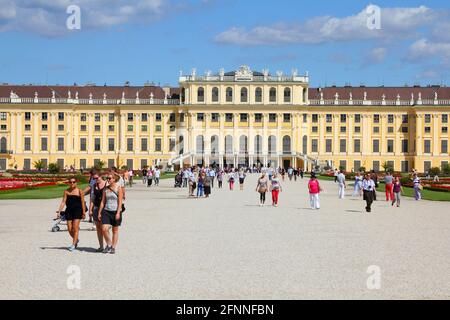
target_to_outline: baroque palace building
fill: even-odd
[[[300,76],[295,69],[289,76],[279,72],[272,76],[267,69],[257,73],[243,65],[238,70],[226,73],[223,69],[217,74],[197,75],[195,69],[188,75],[179,77],[179,88],[160,87],[148,84],[141,86],[68,86],[0,85],[0,170],[13,169],[32,169],[36,160],[42,160],[45,164],[58,163],[60,167],[89,168],[101,161],[106,165],[138,169],[150,165],[172,165],[176,167],[189,165],[250,166],[256,165],[289,166],[310,169],[316,166],[359,170],[362,166],[368,170],[381,170],[387,165],[398,171],[409,171],[414,168],[423,173],[433,167],[443,167],[450,161],[448,143],[449,139],[448,124],[450,109],[450,88],[439,86],[415,87],[341,87],[309,88],[309,75]]]

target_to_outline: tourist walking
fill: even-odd
[[[86,206],[84,198],[84,194],[82,190],[77,187],[77,181],[74,177],[69,180],[69,188],[64,191],[63,198],[57,212],[57,218],[59,218],[62,211],[65,206],[65,215],[67,223],[68,232],[72,238],[72,243],[67,249],[72,252],[77,248],[79,241],[79,232],[80,220],[85,219],[86,213]]]
[[[294,169],[291,167],[289,167],[287,171],[289,180],[292,181],[292,179],[294,175]]]
[[[83,194],[85,195],[89,194],[90,196],[90,203],[92,202],[93,196],[93,188],[99,176],[97,171],[93,169],[93,170],[90,171],[90,177],[88,186],[83,190]],[[90,212],[89,217],[89,222],[92,223],[93,223],[92,228],[93,230],[96,222],[92,220],[92,212]]]
[[[213,178],[209,175],[205,174],[204,177],[203,186],[204,190],[205,198],[209,198],[209,197],[211,193],[211,189]]]
[[[341,169],[337,177],[337,181],[339,184],[339,199],[344,199],[345,197],[346,179],[345,175]]]
[[[158,166],[155,170],[154,174],[155,186],[159,186],[160,179],[161,173],[160,169]]]
[[[130,169],[128,173],[129,185],[131,188],[133,185],[133,183],[134,173],[132,169]]]
[[[142,180],[144,185],[147,185],[147,176],[148,172],[147,168],[143,168],[142,171]]]
[[[222,189],[223,185],[223,178],[224,174],[223,170],[219,170],[218,174],[217,172],[217,177],[218,185],[219,189]]]
[[[205,174],[204,172],[200,172],[198,177],[197,184],[197,197],[203,197],[204,195],[204,186]]]
[[[151,187],[154,179],[154,174],[152,169],[149,169],[147,175],[147,187]]]
[[[229,174],[228,172],[228,178],[229,188],[232,192],[234,188],[235,177],[235,174],[232,170]]]
[[[197,187],[194,173],[191,171],[189,171],[188,186],[189,184],[189,197],[194,197],[194,193]]]
[[[393,201],[394,199],[393,184],[393,180],[394,178],[390,172],[387,172],[384,179],[385,185],[385,189],[386,201]]]
[[[279,194],[282,190],[282,187],[279,179],[277,174],[274,174],[274,175],[271,182],[270,189],[272,196],[272,205],[276,207],[278,206],[279,198]]]
[[[239,172],[239,180],[240,190],[243,191],[244,189],[244,184],[246,176],[244,169],[241,169]]]
[[[302,180],[304,177],[304,173],[303,169],[300,169],[299,173]]]
[[[338,179],[339,172],[336,168],[334,171],[334,182],[337,183]]]
[[[216,172],[213,168],[209,170],[208,175],[210,179],[211,187],[212,188],[214,188],[214,181],[216,176]]]
[[[183,188],[184,188],[188,187],[189,173],[190,173],[189,169],[184,169],[183,172]]]
[[[311,209],[316,210],[320,209],[320,200],[319,196],[321,188],[318,180],[315,174],[312,174],[308,183],[308,187],[310,200],[310,205]]]
[[[354,183],[354,190],[352,196],[354,197],[358,197],[361,195],[362,191],[362,178],[359,172],[357,174],[356,172]]]
[[[377,201],[377,197],[376,190],[378,187],[378,175],[374,172],[376,171],[373,171],[371,177],[372,180],[374,181],[375,187],[373,190],[373,200],[376,201]]]
[[[394,180],[393,185],[393,189],[394,197],[392,201],[392,205],[393,207],[396,202],[398,208],[399,207],[400,207],[401,194],[403,193],[403,189],[399,178],[397,176]]]
[[[269,182],[268,178],[267,178],[265,173],[263,172],[259,178],[258,179],[257,183],[256,190],[260,195],[260,206],[262,206],[265,204],[266,198],[266,194],[268,190],[268,186]]]
[[[109,174],[107,178],[108,185],[105,188],[99,210],[98,218],[102,225],[103,236],[107,245],[103,251],[105,253],[115,254],[119,236],[119,227],[121,227],[123,210],[122,206],[123,202],[123,190],[119,184],[118,185],[119,179],[116,175]],[[110,234],[110,229],[112,229],[112,238]]]
[[[422,188],[423,190],[420,179],[416,173],[413,176],[413,187],[415,196],[415,200],[421,200],[422,197],[421,192]]]
[[[103,235],[102,224],[99,218],[99,210],[103,199],[103,195],[107,182],[97,176],[95,185],[93,187],[93,198],[90,205],[91,206],[90,211],[92,215],[94,223],[96,227],[97,236],[99,244],[99,249],[98,247],[97,252],[103,252],[104,248],[103,241]]]
[[[374,200],[374,195],[375,183],[371,178],[370,174],[366,174],[362,183],[363,193],[363,198],[366,202],[366,212],[370,213],[371,211],[371,206]]]

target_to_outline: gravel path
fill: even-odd
[[[363,213],[363,200],[351,198],[349,188],[345,200],[337,200],[337,186],[332,182],[321,182],[326,191],[321,195],[322,210],[310,211],[306,189],[306,181],[284,182],[284,191],[280,196],[280,206],[276,208],[269,205],[262,208],[258,206],[258,195],[255,191],[256,175],[247,178],[245,192],[214,189],[211,199],[187,199],[187,190],[173,189],[172,180],[163,180],[160,187],[148,189],[139,183],[128,192],[127,207],[116,256],[93,253],[98,245],[95,232],[89,231],[87,222],[82,224],[80,250],[70,254],[66,249],[70,242],[67,232],[52,233],[48,231],[59,200],[0,201],[0,299],[225,299],[450,299],[450,204],[424,201],[418,202],[404,197],[401,209],[392,207],[384,201],[375,202],[372,214]],[[68,266],[80,267],[81,289],[67,289]],[[368,289],[367,280],[372,274],[367,273],[369,266],[377,266],[380,272],[380,289]]]

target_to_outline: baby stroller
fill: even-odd
[[[182,188],[182,176],[181,174],[177,174],[174,179],[175,179],[175,186],[173,187],[178,188]]]
[[[61,211],[60,214],[59,218],[57,218],[53,219],[53,222],[51,230],[52,232],[56,232],[60,231],[60,225],[62,225],[62,222],[66,222],[66,216],[64,211]]]

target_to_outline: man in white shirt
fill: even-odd
[[[216,173],[214,169],[212,169],[209,171],[209,175],[211,182],[211,187],[214,188],[214,181],[216,174]]]
[[[339,199],[344,199],[345,197],[345,191],[346,185],[345,181],[346,179],[344,174],[343,171],[339,171],[339,173],[337,176],[337,181],[339,184]]]
[[[161,173],[160,169],[157,167],[155,170],[154,179],[155,177],[155,186],[159,186],[160,177]]]
[[[366,212],[370,213],[371,211],[371,206],[374,200],[374,192],[376,185],[375,187],[375,182],[371,179],[369,174],[366,174],[362,183],[363,193],[363,197],[366,202]]]

